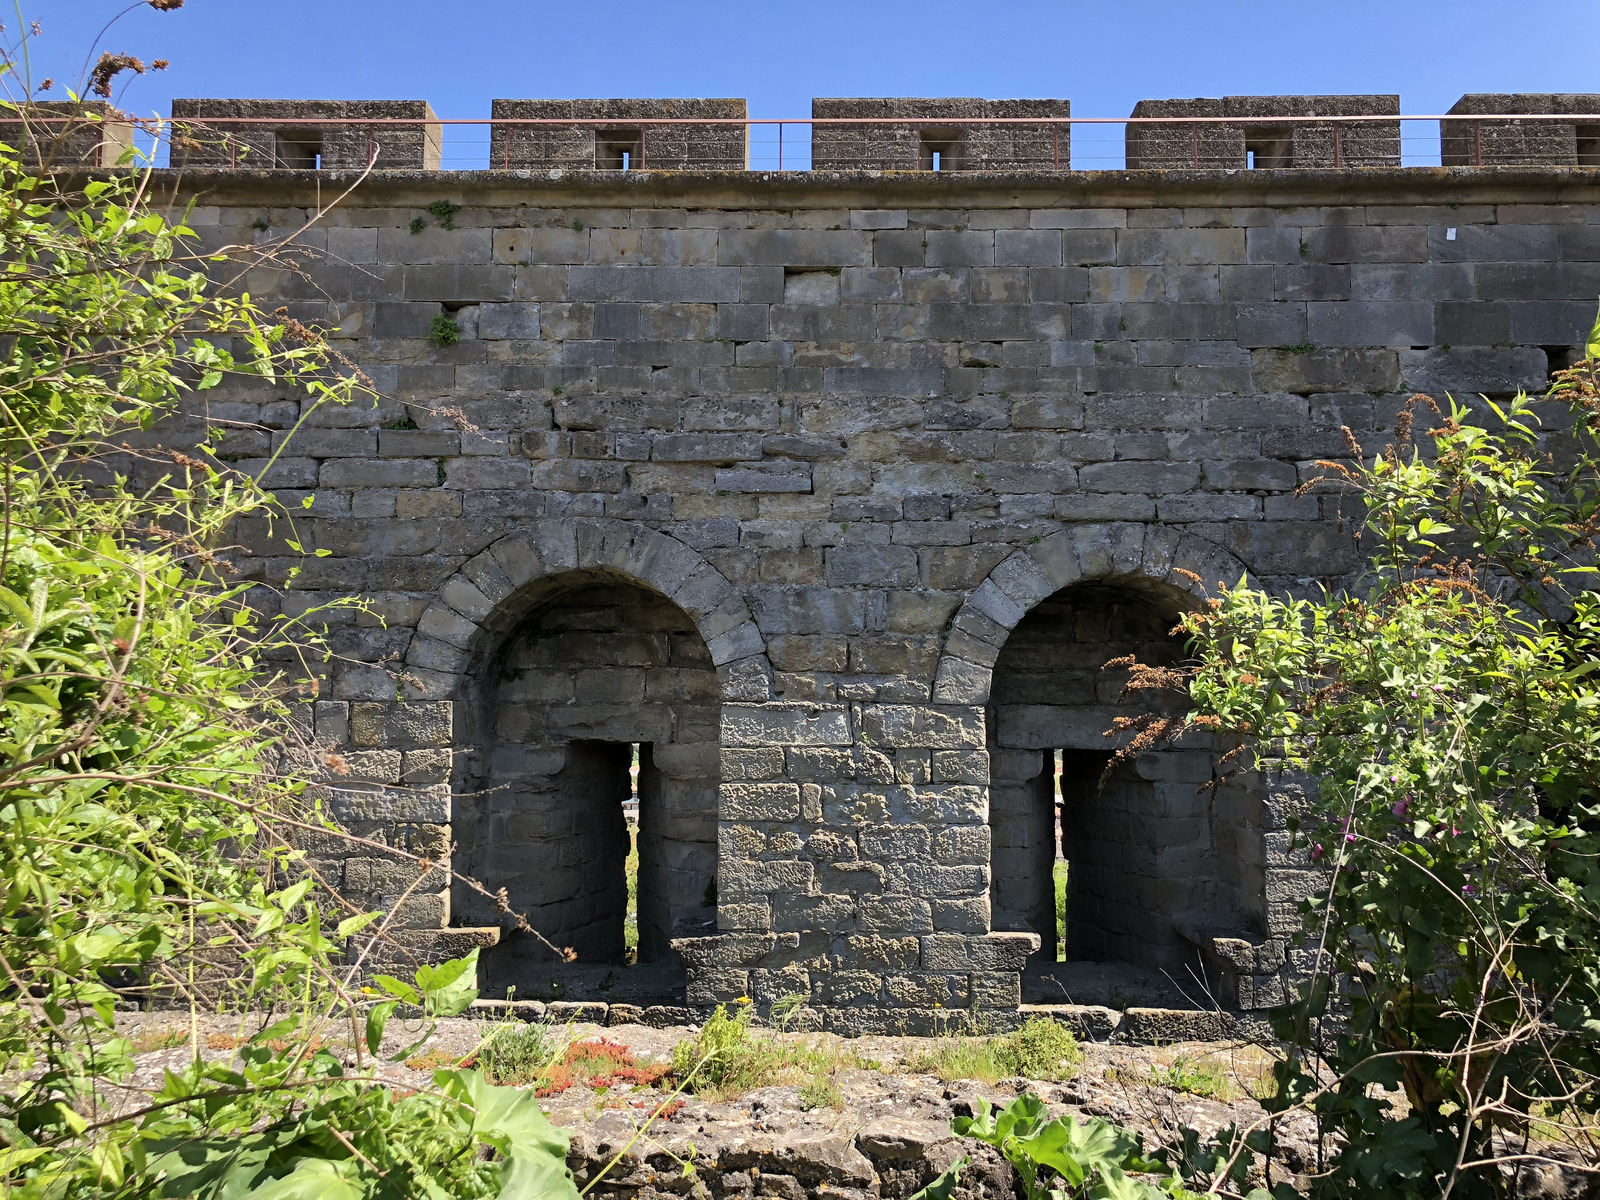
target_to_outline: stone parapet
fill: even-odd
[[[442,133],[434,113],[427,101],[379,101],[181,99],[172,101],[172,165],[183,167],[231,166],[245,169],[438,170],[441,164]],[[248,123],[224,121],[220,118],[252,118]]]
[[[1401,163],[1401,122],[1380,121],[1341,122],[1306,120],[1298,118],[1399,115],[1399,95],[1337,95],[1333,96],[1252,96],[1138,101],[1131,114],[1135,118],[1204,118],[1208,120],[1165,123],[1131,123],[1126,126],[1126,166],[1131,170],[1282,168],[1363,168],[1397,166]],[[1238,118],[1284,118],[1283,123],[1236,119]]]
[[[494,99],[492,105],[490,167],[495,170],[744,170],[748,163],[747,127],[742,124],[683,123],[700,119],[742,122],[748,113],[744,99],[590,99],[584,100]],[[571,119],[575,124],[519,125],[508,122],[532,119],[547,121]]]
[[[971,118],[1029,119],[1070,117],[1070,101],[1039,99],[989,100],[974,98],[821,98],[812,100],[812,118],[829,121],[847,119],[850,123],[812,125],[812,169],[830,171],[878,170],[1009,171],[1065,169],[1070,166],[1070,125],[1043,120],[1038,124],[973,124]]]
[[[115,167],[133,146],[133,120],[106,101],[69,102],[32,101],[20,107],[12,106],[0,110],[0,140],[19,151],[29,167],[54,169]]]
[[[1479,94],[1466,94],[1448,110],[1464,119],[1441,121],[1441,162],[1445,166],[1600,166],[1600,94]],[[1579,120],[1475,120],[1469,118],[1520,113],[1574,114]]]

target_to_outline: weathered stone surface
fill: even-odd
[[[310,231],[308,276],[252,270],[252,296],[339,329],[338,344],[383,392],[377,406],[317,409],[226,380],[206,402],[237,428],[238,470],[271,474],[314,558],[293,556],[280,527],[241,525],[242,570],[273,585],[287,616],[360,593],[368,609],[328,611],[333,651],[302,722],[329,774],[328,808],[370,841],[358,854],[315,839],[332,877],[385,906],[406,890],[386,844],[484,881],[414,895],[400,915],[404,942],[423,956],[481,943],[486,988],[540,989],[569,946],[583,971],[624,974],[626,819],[638,801],[640,958],[657,992],[617,992],[615,1020],[685,1021],[691,1008],[805,993],[827,1030],[929,1030],[956,1005],[1004,1025],[1058,943],[1052,874],[1068,861],[1068,966],[1204,975],[1240,1011],[1275,1003],[1306,954],[1284,951],[1300,898],[1323,880],[1290,850],[1285,822],[1308,802],[1304,783],[1249,775],[1206,797],[1219,749],[1195,739],[1106,769],[1116,717],[1173,710],[1126,702],[1120,658],[1172,662],[1176,617],[1241,579],[1296,593],[1353,572],[1360,558],[1336,505],[1295,491],[1326,461],[1381,447],[1406,394],[1533,391],[1589,330],[1600,207],[1566,174],[1328,172],[1314,138],[1301,147],[1326,169],[1299,175],[988,175],[745,176],[531,167],[527,177],[377,174]],[[319,179],[188,170],[177,184],[204,192],[190,222],[219,246],[307,223]],[[1094,1037],[1173,1037],[1201,1019],[1140,1014],[1060,1013]],[[1288,124],[1321,138],[1329,109],[1318,100]],[[450,312],[462,335],[450,348],[428,340],[434,318]],[[432,198],[457,204],[450,229],[423,214]],[[158,435],[171,446],[205,427],[198,419]],[[521,913],[555,945],[515,930]]]

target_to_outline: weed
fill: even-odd
[[[680,1042],[673,1050],[673,1074],[694,1092],[714,1098],[730,1098],[756,1087],[788,1082],[805,1086],[832,1079],[841,1068],[876,1069],[881,1065],[860,1058],[836,1039],[788,1040],[779,1035],[759,1034],[752,1029],[753,1007],[745,1000],[735,1016],[729,1016],[725,1006],[719,1006],[697,1035]],[[779,1000],[772,1008],[781,1031],[796,1019],[805,999],[802,993]]]
[[[1061,1080],[1071,1077],[1083,1056],[1075,1037],[1069,1030],[1046,1017],[1034,1017],[1025,1022],[1021,1028],[1001,1039],[1005,1044],[1005,1053],[1015,1068],[1011,1073],[1039,1080]]]
[[[1314,343],[1304,342],[1276,347],[1279,353],[1285,355],[1303,355],[1314,351],[1318,348]]]
[[[1128,326],[1125,318],[1120,318],[1119,321],[1118,328],[1120,332],[1126,332]]]
[[[257,218],[252,223],[252,228],[259,232],[267,232],[270,227],[267,221],[261,218]]]
[[[380,427],[386,430],[417,430],[419,427],[408,412],[397,419]]]
[[[447,481],[448,475],[444,458],[435,459],[436,467],[436,480],[437,486],[443,487]]]
[[[673,1070],[664,1063],[640,1063],[626,1045],[602,1038],[574,1043],[546,1069],[536,1090],[538,1096],[556,1095],[576,1085],[587,1085],[599,1092],[623,1083],[646,1087],[653,1086]]]
[[[910,1064],[911,1071],[934,1074],[946,1083],[963,1078],[992,1084],[1003,1078],[1022,1076],[1032,1079],[1057,1081],[1070,1078],[1083,1057],[1074,1035],[1047,1017],[1035,1017],[1011,1034],[989,1037],[966,1037],[944,1038],[937,1048],[919,1053]]]
[[[454,230],[454,215],[460,211],[460,206],[441,199],[428,205],[426,211],[435,218],[442,229],[449,230]]]
[[[131,1053],[138,1054],[175,1048],[188,1042],[190,1035],[188,1030],[177,1026],[163,1026],[158,1028],[141,1030],[130,1039]]]
[[[807,1111],[823,1108],[829,1108],[841,1112],[844,1106],[842,1091],[837,1081],[831,1076],[819,1075],[800,1087],[797,1098],[802,1110]]]
[[[574,219],[571,224],[571,228],[575,231],[581,232],[585,227],[581,219]]]
[[[942,1039],[936,1049],[922,1051],[913,1058],[909,1065],[910,1070],[917,1073],[933,1074],[945,1082],[969,1079],[991,1084],[1012,1074],[1008,1063],[1001,1060],[997,1045],[998,1039],[954,1037]]]
[[[417,235],[424,231],[427,227],[427,222],[425,218],[419,216],[412,220],[409,227],[412,235]]]
[[[1169,1065],[1152,1067],[1149,1082],[1167,1089],[1213,1099],[1230,1099],[1236,1091],[1232,1083],[1214,1064],[1205,1059],[1180,1054],[1175,1057]]]
[[[429,331],[429,340],[435,347],[444,348],[455,344],[460,341],[461,328],[453,316],[447,313],[438,313],[431,321]]]
[[[556,1054],[556,1048],[552,1046],[548,1028],[543,1024],[507,1021],[498,1024],[481,1043],[476,1055],[478,1063],[489,1079],[500,1084],[529,1084],[539,1078]]]
[[[404,1065],[411,1070],[421,1072],[430,1072],[440,1069],[453,1068],[463,1064],[461,1059],[438,1048],[406,1059]]]

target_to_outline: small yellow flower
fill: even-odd
[[[742,996],[737,999],[736,1003],[743,1005],[747,1005],[752,1003],[750,996]]]

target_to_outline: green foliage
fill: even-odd
[[[1153,1066],[1150,1076],[1150,1083],[1171,1090],[1208,1098],[1227,1099],[1233,1095],[1234,1089],[1228,1077],[1213,1064],[1200,1058],[1179,1054],[1170,1064]]]
[[[1304,909],[1308,934],[1322,943],[1348,995],[1338,1000],[1324,975],[1279,1020],[1296,1049],[1279,1068],[1272,1107],[1309,1107],[1340,1148],[1313,1188],[1318,1196],[1502,1195],[1508,1183],[1492,1159],[1505,1152],[1540,1153],[1523,1143],[1529,1110],[1546,1102],[1560,1107],[1578,1153],[1594,1128],[1600,1065],[1600,675],[1600,600],[1594,592],[1600,489],[1595,437],[1600,404],[1600,322],[1582,364],[1562,374],[1550,400],[1427,409],[1416,399],[1402,416],[1394,445],[1368,461],[1325,465],[1365,502],[1366,577],[1352,589],[1299,600],[1236,586],[1186,622],[1199,661],[1191,685],[1193,725],[1255,741],[1268,771],[1290,767],[1320,781],[1291,825],[1306,865],[1324,873]],[[1419,437],[1410,428],[1418,412],[1437,426]]]
[[[962,1079],[972,1079],[988,1083],[1016,1076],[1049,1081],[1069,1079],[1083,1058],[1075,1037],[1070,1031],[1046,1017],[1032,1017],[1013,1033],[991,1037],[943,1037],[931,1048],[919,1052],[910,1064],[912,1070],[936,1075],[946,1082]]]
[[[145,207],[137,174],[75,183],[30,175],[12,154],[0,150],[0,643],[0,974],[0,1182],[15,1197],[576,1197],[563,1163],[566,1144],[524,1093],[495,1088],[475,1072],[439,1072],[432,1087],[399,1095],[371,1069],[389,1018],[400,1004],[420,1006],[430,1019],[461,1013],[476,995],[475,955],[358,989],[360,963],[340,960],[354,937],[382,938],[381,914],[357,912],[318,886],[297,846],[306,832],[339,836],[321,817],[305,780],[313,764],[289,707],[317,695],[315,629],[285,619],[234,570],[224,549],[246,521],[304,553],[295,523],[253,479],[229,468],[220,431],[179,452],[163,422],[182,401],[241,376],[298,400],[303,414],[368,393],[359,374],[338,372],[322,335],[216,284],[272,259],[273,245],[237,249],[243,262],[206,255],[189,227]],[[135,1086],[132,1043],[113,1024],[117,1005],[154,999],[268,1015],[232,1057],[169,1071],[154,1085]]]
[[[801,1110],[808,1111],[823,1108],[842,1110],[844,1104],[842,1090],[836,1079],[831,1075],[821,1074],[808,1081],[799,1088],[797,1097]]]
[[[1070,1116],[1051,1120],[1042,1099],[1027,1092],[1003,1108],[993,1111],[984,1099],[975,1100],[975,1116],[954,1118],[951,1128],[954,1135],[973,1138],[995,1147],[1011,1164],[1022,1181],[1025,1200],[1162,1200],[1167,1197],[1188,1195],[1163,1160],[1145,1158],[1141,1141],[1127,1130],[1092,1117],[1081,1124]],[[1130,1173],[1164,1175],[1160,1187],[1130,1177]]]
[[[455,318],[449,313],[438,313],[431,319],[429,330],[429,340],[435,347],[444,348],[455,344],[460,340],[461,328]]]
[[[562,1049],[550,1035],[549,1028],[543,1024],[507,1021],[498,1023],[483,1041],[477,1052],[478,1063],[486,1077],[495,1083],[521,1085],[535,1083],[544,1073]]]
[[[1031,1079],[1057,1081],[1069,1078],[1082,1060],[1082,1053],[1074,1036],[1068,1029],[1046,1017],[1033,1017],[1026,1021],[1020,1028],[1003,1039],[1004,1055],[1014,1069],[1010,1073]]]
[[[460,211],[460,206],[445,200],[432,201],[425,210],[435,218],[441,228],[447,230],[454,230],[454,215]]]
[[[1058,860],[1054,863],[1052,871],[1057,939],[1057,961],[1065,961],[1066,955],[1068,878],[1069,864],[1064,860]]]

